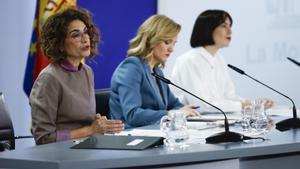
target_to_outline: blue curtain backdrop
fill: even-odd
[[[150,16],[157,13],[157,0],[78,0],[77,2],[78,6],[88,9],[93,15],[94,21],[101,31],[103,43],[99,47],[100,55],[95,57],[94,59],[97,63],[87,61],[86,63],[91,66],[94,72],[95,76],[95,88],[106,88],[110,87],[110,80],[113,72],[118,65],[126,56],[127,51],[129,47],[129,40],[133,38],[136,34],[137,29],[143,22],[146,19]]]

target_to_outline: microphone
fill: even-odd
[[[206,143],[214,143],[233,142],[237,142],[242,141],[247,139],[251,139],[250,137],[242,135],[241,134],[229,131],[229,126],[227,117],[224,111],[221,110],[221,109],[214,105],[206,101],[190,92],[173,83],[168,79],[164,78],[166,77],[161,76],[154,72],[153,71],[152,75],[165,83],[170,84],[189,94],[207,104],[220,111],[224,116],[225,117],[224,122],[225,132],[218,133],[212,136],[206,138]]]
[[[286,58],[298,66],[300,66],[300,62],[297,61],[289,57]]]
[[[288,130],[292,128],[300,128],[300,119],[298,118],[297,117],[297,110],[293,100],[289,97],[282,93],[278,91],[263,83],[247,74],[242,70],[236,67],[229,64],[228,63],[228,67],[241,74],[246,76],[259,83],[268,88],[285,97],[291,101],[293,106],[293,118],[287,119],[280,122],[276,123],[276,129],[278,129],[280,131],[284,131]]]

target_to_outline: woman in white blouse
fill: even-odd
[[[241,111],[242,108],[249,103],[249,102],[236,95],[234,85],[229,75],[227,65],[219,51],[219,49],[229,46],[231,39],[231,34],[232,18],[226,11],[220,10],[207,10],[199,15],[194,25],[190,43],[193,48],[189,51],[181,56],[178,57],[174,66],[171,77],[173,82],[197,95],[198,96],[215,105],[225,111]],[[211,107],[203,103],[197,99],[173,87],[172,90],[177,97],[185,104],[200,105],[202,111],[216,111]],[[267,100],[266,105],[268,108],[273,104],[271,100]]]

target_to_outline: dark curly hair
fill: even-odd
[[[52,62],[58,64],[62,62],[66,57],[65,53],[59,49],[64,45],[64,41],[67,35],[67,28],[70,23],[75,20],[80,20],[86,25],[89,37],[90,37],[90,42],[91,54],[87,57],[91,60],[97,53],[98,55],[98,50],[97,46],[100,42],[100,31],[96,27],[93,22],[90,13],[86,9],[75,7],[70,7],[50,16],[46,21],[43,26],[41,31],[40,42],[41,48],[44,55]]]

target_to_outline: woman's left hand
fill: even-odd
[[[179,110],[181,110],[185,113],[187,117],[190,116],[200,116],[200,114],[195,108],[195,106],[191,105],[187,105],[183,107]]]
[[[264,105],[265,109],[269,109],[269,108],[273,107],[274,103],[271,99],[265,99],[265,101]]]

